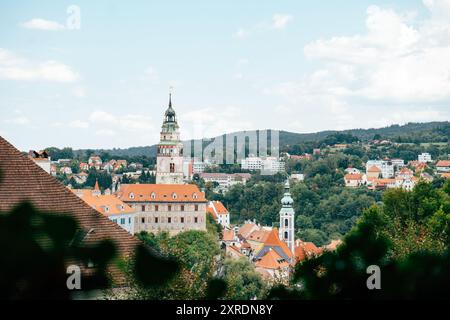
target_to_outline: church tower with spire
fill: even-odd
[[[289,180],[287,180],[284,187],[285,191],[284,195],[281,201],[282,207],[279,213],[280,219],[279,238],[287,244],[292,253],[294,253],[295,247],[294,248],[295,242],[295,231],[294,227],[295,217],[295,212],[293,208],[293,200],[290,193],[290,189]]]
[[[183,144],[180,139],[179,127],[177,122],[176,113],[172,107],[171,94],[170,92],[169,99],[169,104],[164,116],[164,120],[162,125],[162,129],[160,135],[160,141],[157,147],[157,157],[156,180],[156,184],[183,184]]]

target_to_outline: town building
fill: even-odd
[[[430,154],[428,153],[423,153],[419,155],[418,156],[418,161],[422,163],[428,163],[432,162],[432,158]]]
[[[260,171],[265,174],[274,174],[280,172],[285,172],[285,162],[280,160],[279,158],[273,157],[258,157],[252,156],[241,160],[241,168],[244,170],[256,171]]]
[[[32,150],[30,150],[29,155],[30,158],[40,167],[46,172],[50,174],[51,172],[51,159],[47,152],[45,150],[43,151],[39,151],[39,152]]]
[[[89,168],[95,168],[96,170],[100,170],[102,167],[102,163],[103,163],[101,158],[100,157],[95,155],[91,155],[88,160],[88,161]]]
[[[295,230],[295,212],[293,208],[293,200],[290,193],[290,189],[289,180],[287,180],[284,187],[285,192],[283,197],[281,200],[282,207],[280,210],[279,215],[280,221],[279,238],[286,243],[288,247],[292,253],[294,252]]]
[[[366,164],[366,174],[368,173],[369,169],[375,166],[376,167],[380,169],[381,177],[384,178],[390,178],[394,177],[394,172],[395,172],[393,163],[389,160],[368,160]],[[369,174],[368,177],[369,179]]]
[[[93,190],[89,189],[72,189],[73,192],[90,206],[117,224],[131,234],[134,234],[134,224],[136,211],[115,196],[110,194],[106,194],[102,195],[97,182]]]
[[[446,160],[439,160],[436,164],[436,168],[438,172],[450,172],[450,161]]]
[[[364,178],[362,174],[360,173],[349,173],[344,176],[344,178],[345,186],[348,187],[355,188],[359,187],[364,184]]]
[[[218,184],[218,189],[223,191],[227,191],[230,187],[236,184],[241,184],[246,185],[247,181],[251,179],[251,174],[247,173],[235,173],[231,174],[223,173],[202,173],[198,176],[205,181],[205,183],[211,182],[214,183],[214,182]]]
[[[209,201],[207,209],[207,213],[211,214],[211,215],[216,221],[219,224],[224,228],[229,228],[230,226],[230,213],[220,201]]]
[[[159,184],[183,184],[184,179],[183,170],[183,144],[180,139],[179,125],[178,125],[175,111],[172,107],[171,94],[169,96],[169,106],[165,113],[162,128],[160,135],[160,141],[157,146],[156,183]]]
[[[135,222],[135,232],[145,231],[155,233],[162,231],[166,231],[173,235],[183,231],[194,230],[206,231],[206,209],[208,203],[203,192],[200,191],[196,185],[189,184],[121,184],[116,192],[116,196],[131,207],[136,211]]]
[[[289,177],[290,180],[295,182],[299,182],[304,181],[304,174],[300,173],[291,173],[291,175]]]

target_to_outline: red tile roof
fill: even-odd
[[[322,253],[322,249],[318,248],[314,243],[310,242],[304,242],[300,240],[296,240],[295,243],[295,249],[294,249],[296,261],[300,262],[308,258],[316,256],[321,254]]]
[[[223,241],[233,241],[234,239],[234,234],[233,230],[224,230],[223,233]]]
[[[450,167],[450,161],[444,160],[440,160],[436,163],[436,167]]]
[[[200,191],[196,185],[192,184],[121,184],[119,192],[118,190],[117,195],[122,201],[129,202],[137,202],[141,201],[146,202],[193,202],[204,203],[207,201],[204,193]]]
[[[273,249],[269,249],[264,256],[263,256],[258,260],[256,261],[255,266],[260,268],[271,269],[281,269],[289,266],[289,263],[285,260],[274,250]]]
[[[368,170],[368,172],[381,172],[381,169],[376,166],[371,166]]]
[[[344,178],[346,180],[362,180],[362,175],[360,174],[346,174]]]
[[[127,257],[134,253],[134,249],[139,242],[136,238],[92,208],[63,185],[5,140],[0,136],[0,170],[2,174],[2,179],[0,183],[0,211],[4,212],[10,210],[20,203],[26,200],[30,201],[37,209],[60,214],[67,214],[75,218],[81,228],[89,233],[83,241],[85,244],[96,243],[101,240],[110,239],[115,243],[121,257]],[[112,277],[117,284],[122,284],[124,280],[123,274],[115,267],[111,266]]]

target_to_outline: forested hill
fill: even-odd
[[[394,125],[382,128],[360,129],[355,129],[340,131],[324,131],[313,133],[297,133],[280,131],[280,147],[282,150],[289,146],[306,142],[318,142],[324,140],[331,135],[350,135],[362,141],[370,140],[375,138],[380,139],[389,139],[398,142],[446,142],[450,141],[450,122],[444,122],[414,123],[409,123],[405,125]],[[156,156],[156,145],[151,146],[135,147],[121,149],[112,149],[90,150],[97,154],[106,152],[112,156],[118,157]],[[75,153],[87,151],[85,150],[77,150]]]

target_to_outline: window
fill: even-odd
[[[131,224],[131,217],[129,217],[128,222],[128,224]]]
[[[289,223],[288,219],[285,219],[285,227],[288,227]]]
[[[155,223],[158,223],[158,217],[155,217]]]
[[[145,223],[145,218],[143,216],[141,219],[141,223],[145,224],[143,223]]]
[[[168,205],[168,211],[171,211],[172,207],[171,205]]]
[[[170,163],[170,173],[174,173],[175,171],[175,164],[174,163]]]
[[[196,216],[194,219],[195,224],[196,223],[198,223],[198,218]]]
[[[184,224],[184,217],[181,217],[180,219],[182,224],[183,222]]]
[[[168,223],[171,223],[171,217],[168,217]]]
[[[198,197],[196,193],[194,193],[192,197],[194,198],[192,199],[197,199]]]
[[[184,205],[181,205],[181,211],[184,211]]]
[[[134,194],[132,193],[130,193],[129,196],[130,199],[134,199]]]
[[[154,192],[152,192],[151,197],[153,199],[157,198],[156,197],[156,193]]]
[[[155,211],[158,211],[159,210],[159,206],[157,205],[155,205]]]
[[[142,205],[141,207],[141,211],[145,211],[145,205]]]
[[[177,197],[176,193],[173,193],[172,198],[174,199],[178,198]]]
[[[287,239],[288,239],[288,232],[284,232],[284,238]]]
[[[195,211],[198,211],[198,205],[195,205]]]
[[[121,218],[120,223],[122,225],[126,224],[125,223],[125,218]]]

